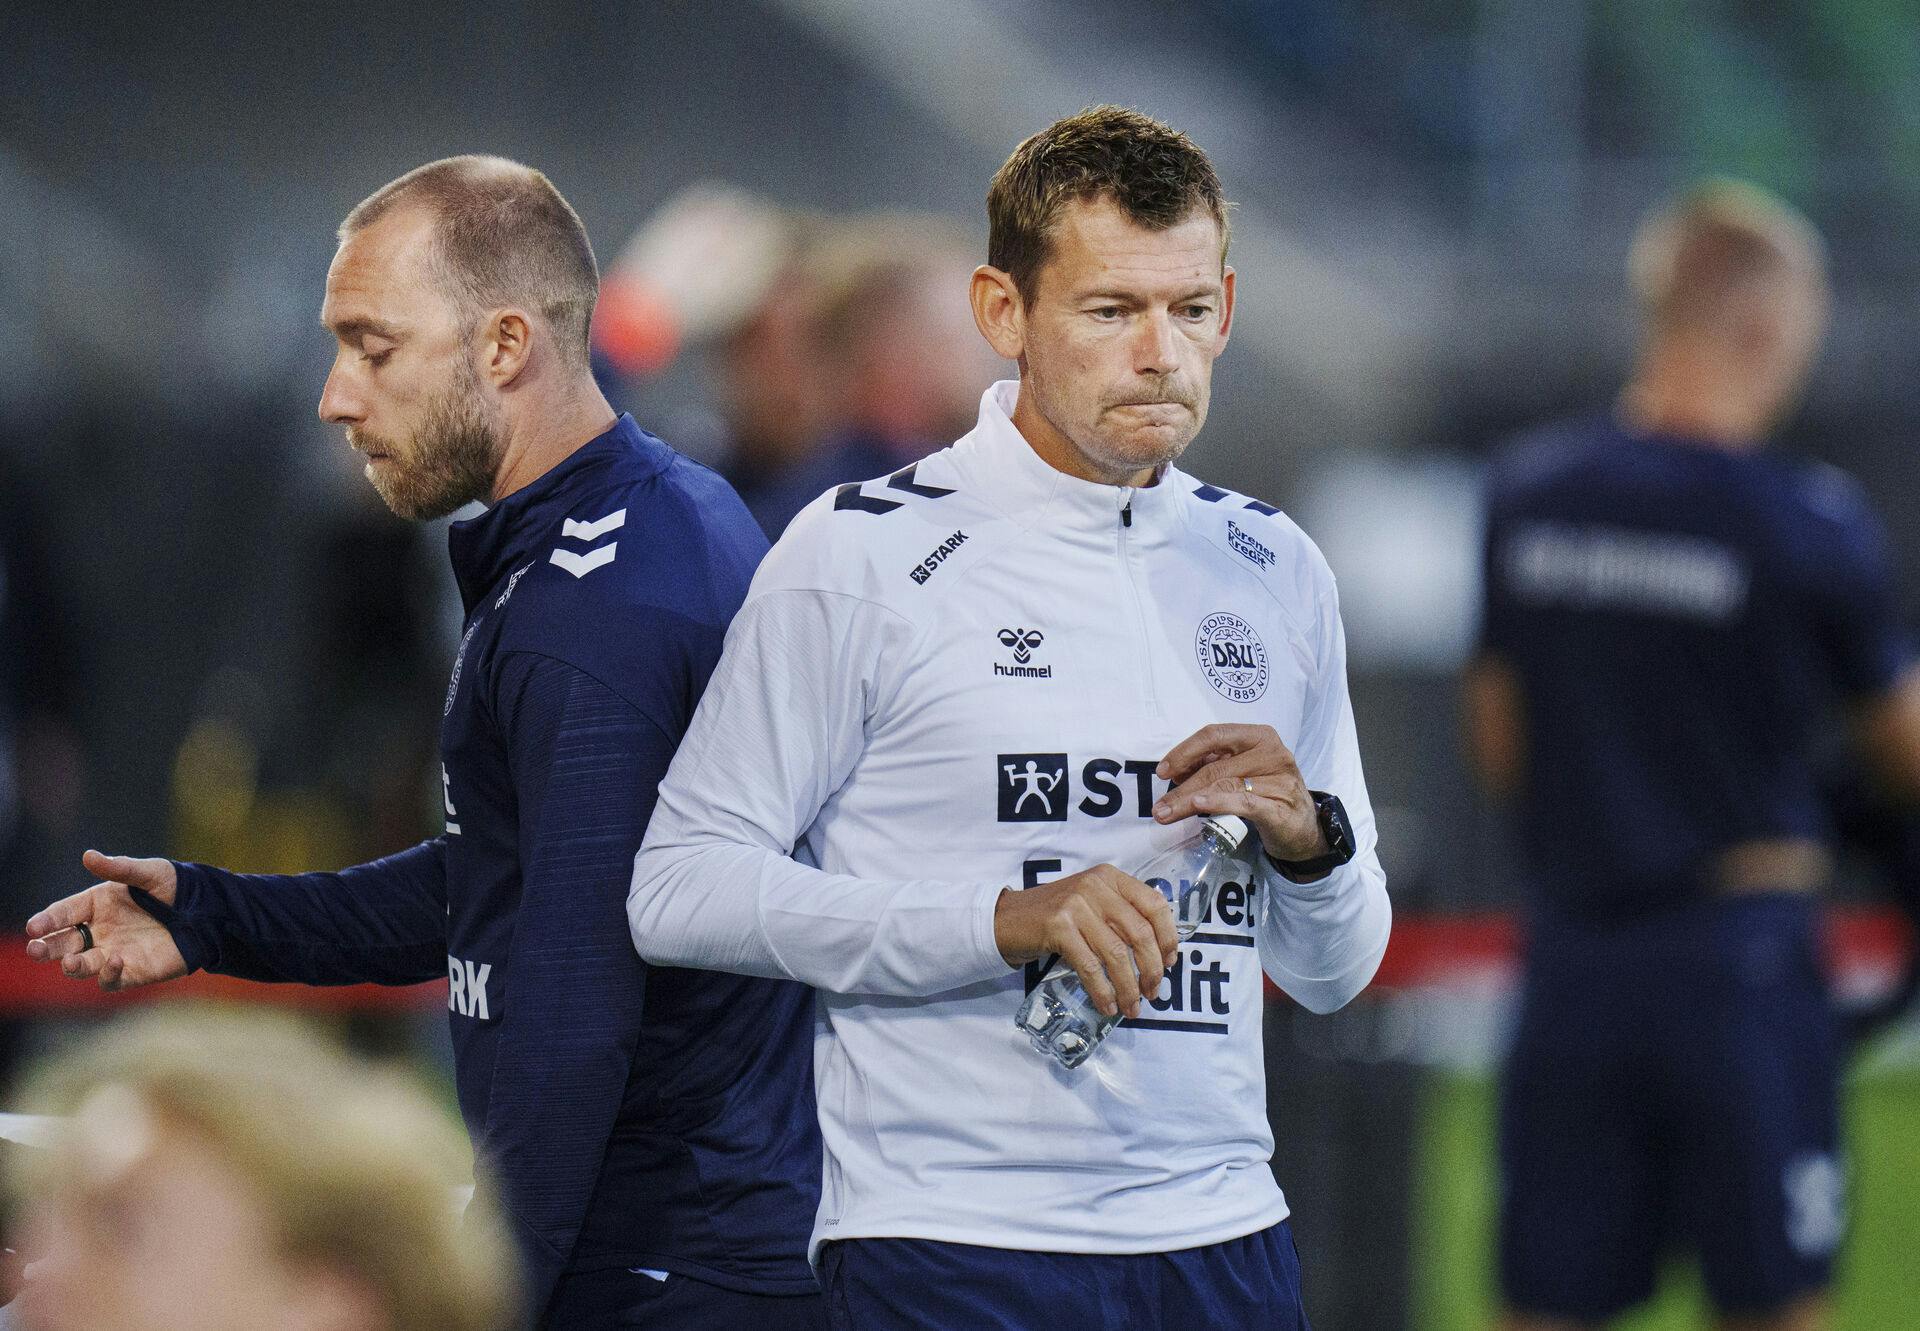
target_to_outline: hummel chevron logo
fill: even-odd
[[[617,540],[580,554],[557,548],[550,555],[550,562],[565,570],[577,579],[613,561],[616,557],[617,545]],[[584,522],[569,518],[563,520],[562,539],[586,542],[595,540],[623,526],[628,510],[622,508],[595,520]]]
[[[616,556],[617,540],[582,554],[559,549],[552,550],[549,561],[565,570],[577,579],[614,560]]]
[[[834,509],[884,514],[904,506],[901,501],[867,495],[859,483],[846,483],[837,488]],[[889,477],[886,483],[888,489],[898,490],[918,497],[936,499],[953,493],[952,489],[917,483],[916,478],[917,463],[907,467]]]
[[[592,541],[624,525],[627,510],[623,508],[591,522],[581,522],[568,518],[563,523],[563,538],[585,542]]]
[[[1215,503],[1231,496],[1232,492],[1204,483],[1191,492],[1197,498],[1204,502]],[[1279,508],[1256,499],[1249,499],[1241,506],[1264,516],[1273,516],[1281,512]]]
[[[889,488],[901,490],[920,497],[931,498],[939,498],[953,493],[952,489],[915,483],[917,464],[907,467],[891,476],[888,481]]]
[[[834,509],[884,514],[903,506],[900,502],[874,498],[865,495],[858,483],[846,483],[837,488]]]

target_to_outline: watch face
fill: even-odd
[[[1343,806],[1337,796],[1323,794],[1316,799],[1325,833],[1333,855],[1343,864],[1352,858],[1355,850],[1350,826]]]

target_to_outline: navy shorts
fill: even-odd
[[[1577,1320],[1603,1320],[1650,1297],[1661,1261],[1675,1254],[1697,1259],[1710,1301],[1724,1314],[1765,1314],[1825,1286],[1845,1225],[1845,1196],[1838,1138],[1838,1030],[1818,954],[1818,906],[1807,896],[1757,896],[1708,901],[1613,926],[1541,924],[1531,939],[1519,1023],[1502,1085],[1500,1265],[1504,1297],[1515,1310]]]
[[[616,1268],[569,1274],[561,1279],[541,1325],[549,1331],[719,1331],[826,1331],[828,1324],[820,1294],[778,1295],[754,1294],[724,1288],[681,1274],[668,1274],[664,1280],[642,1271]]]
[[[823,1249],[820,1270],[832,1331],[1160,1331],[1164,1328],[1204,1327],[1211,1331],[1310,1331],[1301,1301],[1299,1263],[1289,1226],[1284,1222],[1261,1232],[1211,1245],[1161,1254],[1099,1255],[1028,1252],[921,1239],[873,1238],[835,1241]]]

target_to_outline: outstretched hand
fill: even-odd
[[[83,856],[83,867],[103,880],[83,891],[53,903],[27,921],[27,953],[32,960],[57,962],[67,978],[96,980],[103,990],[115,991],[177,978],[187,973],[184,959],[167,928],[132,899],[131,889],[140,889],[167,906],[175,903],[178,879],[173,864],[165,859],[110,856],[89,849]],[[90,929],[93,946],[87,948],[80,924]]]

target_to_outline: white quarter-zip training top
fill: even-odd
[[[1236,1238],[1281,1221],[1288,1209],[1271,1175],[1261,1030],[1262,970],[1306,1008],[1331,1012],[1364,988],[1385,950],[1391,916],[1349,701],[1335,583],[1317,547],[1278,510],[1166,468],[1148,488],[1105,486],[1059,473],[1036,454],[1010,421],[1019,385],[1002,382],[985,394],[978,426],[956,444],[897,474],[824,494],[799,516],[760,568],[665,784],[637,862],[628,909],[636,947],[648,962],[796,978],[820,990],[814,1074],[826,1155],[823,1199],[811,1246],[849,1237],[906,1236],[1039,1251],[1119,1253],[1174,1250]],[[1103,862],[1129,867],[1192,831],[1154,823],[1150,807],[1169,788],[1152,770],[1174,744],[1217,720],[1271,725],[1294,753],[1308,786],[1341,796],[1359,847],[1353,861],[1319,882],[1299,887],[1263,867],[1248,886],[1229,885],[1139,1019],[1123,1023],[1086,1065],[1070,1073],[1034,1052],[1013,1018],[1038,968],[1009,969],[994,944],[993,911],[1001,890],[1044,883]]]

